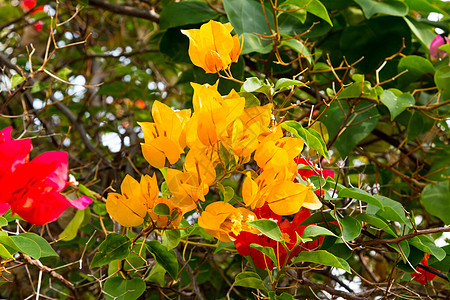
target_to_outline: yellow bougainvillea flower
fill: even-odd
[[[245,108],[240,117],[234,121],[233,125],[228,127],[228,138],[223,141],[226,146],[233,151],[234,154],[241,157],[248,157],[255,151],[259,144],[259,136],[268,131],[268,127],[271,119],[272,104],[268,104],[264,106],[257,106]]]
[[[194,113],[186,126],[186,134],[187,145],[191,148],[201,148],[200,144],[207,147],[214,146],[227,135],[227,129],[243,112],[245,104],[245,99],[239,96],[235,91],[231,91],[229,95],[222,97],[217,90],[218,82],[212,86],[207,84],[201,85],[194,83],[191,84],[194,90],[193,103]]]
[[[190,172],[183,172],[179,170],[173,169],[167,169],[166,181],[170,191],[174,197],[172,200],[175,205],[180,208],[189,211],[196,208],[198,200],[204,201],[204,195],[208,193],[209,189],[209,186],[207,187],[199,181],[197,175]]]
[[[141,127],[144,133],[145,143],[141,143],[144,158],[149,162],[149,164],[157,168],[164,168],[166,157],[171,164],[173,164],[177,162],[186,145],[186,139],[185,126],[190,117],[190,110],[173,111],[170,107],[158,101],[154,101],[152,109],[152,115],[155,122],[144,122],[138,123]]]
[[[311,188],[302,184],[290,181],[286,181],[278,184],[276,188],[272,189],[267,199],[268,204],[271,210],[275,213],[279,215],[289,215],[294,214],[298,212],[302,206]]]
[[[233,234],[236,237],[241,231],[245,231],[255,233],[260,233],[256,229],[246,224],[246,223],[257,219],[256,215],[251,211],[245,208],[234,208],[231,204],[220,201],[216,201],[207,206],[198,219],[198,223],[205,231],[223,242],[230,242],[234,240]]]
[[[216,174],[214,161],[216,160],[217,152],[195,151],[195,149],[191,149],[186,156],[184,166],[184,171],[193,174],[197,181],[199,185],[203,184],[204,189],[209,189],[209,186],[213,183],[216,178]]]
[[[302,139],[295,138],[289,137],[285,137],[277,140],[271,140],[266,138],[258,147],[255,153],[254,158],[258,165],[262,168],[268,168],[276,170],[280,170],[284,168],[293,162],[294,158],[299,155],[303,148],[304,142]]]
[[[159,193],[159,189],[158,187],[156,175],[154,174],[153,176],[145,175],[146,176],[141,176],[140,185],[140,191],[145,200],[148,209],[149,209],[154,206],[154,203],[158,197]]]
[[[307,193],[302,206],[311,210],[319,209],[322,207],[322,203],[312,189],[308,189]]]
[[[121,186],[121,194],[115,193],[109,193],[106,202],[106,207],[108,212],[117,222],[123,226],[130,227],[137,226],[143,223],[147,210],[147,200],[141,192],[140,184],[135,179],[128,175],[124,179]]]
[[[231,37],[231,32],[233,28],[230,23],[224,24],[212,20],[207,23],[202,25],[199,29],[181,30],[181,32],[189,38],[189,55],[193,64],[205,70],[206,73],[216,73],[224,69],[227,69],[232,62],[237,62],[237,61],[242,50],[242,46],[237,35]]]

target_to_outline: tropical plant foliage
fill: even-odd
[[[42,0],[0,1],[0,297],[7,299],[190,299],[357,299],[380,298],[387,299],[448,298],[450,294],[450,226],[449,133],[448,118],[450,98],[449,32],[450,2],[435,0],[239,0],[132,1],[106,0],[52,1]]]

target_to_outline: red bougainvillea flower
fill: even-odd
[[[68,154],[65,152],[58,152],[47,152],[40,155],[31,162],[18,166],[15,170],[0,180],[0,199],[1,203],[10,205],[13,214],[17,214],[22,218],[28,222],[37,225],[43,225],[57,219],[65,209],[70,206],[80,209],[84,209],[92,202],[91,198],[84,196],[73,201],[69,201],[66,197],[59,193],[66,187],[68,179]]]
[[[24,9],[23,10],[27,12],[28,11],[34,7],[36,6],[36,0],[23,0],[20,2],[20,6]],[[44,23],[40,20],[34,24],[34,28],[38,31],[41,31]],[[44,12],[44,6],[38,6],[31,12],[31,16],[39,12]]]
[[[333,178],[334,180],[334,171],[322,169],[318,168],[315,163],[303,158],[295,158],[294,161],[303,168],[298,169],[298,173],[301,177],[302,179],[306,180],[311,176],[320,176],[325,179],[329,177]],[[324,190],[319,189],[314,192],[319,196],[321,196],[324,194]],[[309,168],[304,168],[301,166],[309,166]]]
[[[254,248],[250,247],[251,244],[257,244],[265,247],[269,247],[273,248],[278,261],[277,264],[282,266],[288,262],[301,251],[314,249],[321,245],[323,237],[308,243],[300,243],[299,245],[295,246],[297,239],[296,234],[302,236],[303,232],[307,226],[298,226],[311,215],[308,209],[302,208],[295,216],[292,222],[285,220],[281,222],[282,217],[272,212],[267,204],[259,208],[255,208],[255,213],[259,219],[263,218],[272,220],[278,223],[282,233],[282,238],[286,241],[285,245],[291,250],[293,249],[288,258],[285,248],[280,243],[261,234],[256,234],[244,231],[241,231],[234,242],[237,250],[243,256],[251,256],[256,266],[262,269],[273,269],[274,263],[270,258]]]
[[[12,129],[10,126],[0,131],[0,180],[6,174],[15,170],[19,166],[25,164],[29,159],[29,154],[32,149],[31,139],[13,140],[10,138]]]
[[[438,276],[430,272],[424,270],[419,267],[418,266],[417,272],[413,273],[411,273],[411,276],[413,280],[423,285],[425,285],[427,281],[431,281]],[[422,264],[426,266],[428,265],[428,261],[430,254],[427,253],[422,260],[421,263]],[[432,269],[436,270],[433,268],[432,268]]]

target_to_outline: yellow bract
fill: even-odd
[[[144,196],[141,192],[140,184],[135,179],[128,175],[127,175],[122,182],[121,189],[122,194],[114,193],[109,193],[107,198],[106,207],[109,214],[120,224],[127,227],[137,226],[143,223],[147,210],[147,202]]]
[[[233,36],[230,34],[233,29],[230,23],[224,24],[212,20],[207,23],[202,25],[199,29],[181,30],[181,32],[189,38],[189,55],[193,64],[205,70],[206,73],[215,73],[228,68],[231,63],[237,61],[242,50],[242,46],[237,35]]]
[[[256,220],[257,218],[255,214],[246,208],[236,208],[229,204],[221,201],[217,201],[207,206],[198,219],[198,223],[205,231],[223,242],[230,242],[234,240],[232,234],[236,236],[243,230],[248,232],[259,233],[256,229],[246,224],[248,222]]]
[[[164,168],[166,157],[172,165],[177,162],[186,145],[186,141],[185,126],[190,116],[190,110],[173,111],[170,107],[158,101],[154,101],[152,109],[152,115],[155,123],[147,122],[138,123],[142,128],[144,134],[145,142],[141,144],[144,157],[149,163],[151,165],[157,168]]]

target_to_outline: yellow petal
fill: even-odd
[[[126,227],[131,227],[138,226],[143,223],[143,218],[132,211],[127,205],[127,199],[121,195],[116,193],[109,193],[107,199],[106,204],[106,208],[110,216],[118,223]]]
[[[306,197],[307,192],[310,188],[301,184],[288,181],[287,182],[283,182],[277,185],[276,189],[273,189],[268,198],[268,204],[273,212],[279,215],[289,215],[297,213],[300,209]]]
[[[144,175],[146,176],[141,176],[140,185],[141,192],[144,197],[145,197],[147,205],[147,209],[154,207],[155,200],[158,198],[159,192],[159,187],[158,189],[156,174],[151,177],[148,175]]]
[[[322,207],[322,203],[321,202],[315,193],[310,189],[307,193],[304,201],[302,206],[311,210],[319,209]]]
[[[250,206],[253,210],[255,207],[255,202],[259,189],[257,184],[252,180],[250,171],[249,173],[248,171],[246,179],[244,181],[242,188],[242,197],[246,206]]]
[[[143,155],[147,162],[152,166],[158,168],[163,168],[165,164],[166,157],[164,153],[160,150],[154,147],[154,145],[141,143]]]

